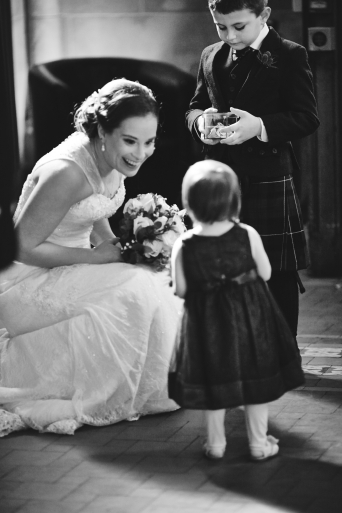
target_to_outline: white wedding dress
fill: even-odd
[[[167,395],[167,376],[182,302],[172,294],[166,273],[124,263],[97,265],[81,264],[45,269],[16,262],[0,274],[0,397],[0,436],[29,427],[45,432],[72,434],[83,424],[103,426],[136,416],[175,410],[179,407]],[[75,133],[39,161],[36,167],[55,159],[73,160],[82,168],[93,189],[93,195],[72,206],[48,240],[56,244],[70,247],[89,248],[93,221],[113,215],[123,202],[125,194],[124,177],[114,198],[109,200],[104,194],[104,186],[93,159],[85,147],[87,137],[81,133]],[[16,219],[35,186],[30,174],[24,185],[15,215]]]

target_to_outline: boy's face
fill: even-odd
[[[262,13],[257,18],[256,14],[248,9],[244,9],[225,14],[219,13],[215,11],[211,11],[212,17],[217,29],[218,34],[221,40],[233,48],[239,50],[251,45],[256,39],[258,37],[270,14],[271,10],[270,8],[266,7]]]

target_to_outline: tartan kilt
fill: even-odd
[[[240,216],[241,222],[250,225],[256,229],[261,237],[272,267],[273,271],[297,270],[306,268],[309,262],[301,212],[299,201],[291,175],[261,179],[253,177],[248,177],[241,180],[242,207]]]

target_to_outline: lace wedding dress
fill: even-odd
[[[176,332],[181,301],[173,295],[166,275],[147,268],[121,263],[98,265],[78,264],[47,269],[15,263],[0,274],[0,432],[0,436],[29,427],[45,432],[72,434],[83,424],[102,426],[137,416],[174,410],[179,407],[167,396],[167,374]],[[73,206],[47,241],[64,246],[89,248],[91,231],[95,221],[113,215],[123,202],[125,194],[124,177],[114,198],[109,200],[104,194],[104,186],[93,159],[85,147],[87,137],[81,133],[75,133],[39,161],[36,167],[55,159],[73,160],[82,168],[93,189],[94,194]],[[24,185],[15,215],[16,219],[35,186],[30,174]]]

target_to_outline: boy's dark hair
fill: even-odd
[[[217,161],[206,160],[193,165],[189,170],[184,178],[182,190],[182,198],[184,207],[192,211],[196,219],[201,222],[211,224],[218,221],[238,219],[240,210],[240,189],[237,177],[231,168]]]
[[[208,0],[209,8],[210,10],[215,11],[222,14],[229,14],[232,12],[241,10],[248,9],[252,12],[258,17],[262,12],[268,4],[268,0]]]

